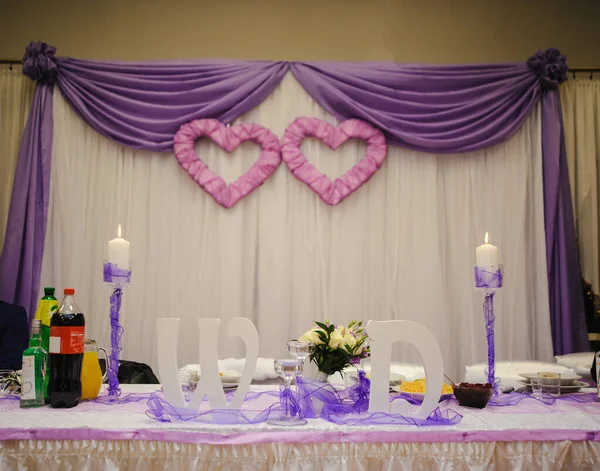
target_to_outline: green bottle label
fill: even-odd
[[[41,322],[41,346],[47,353],[49,350],[50,325],[53,314],[58,311],[59,307],[56,299],[52,297],[44,297],[40,302],[34,319],[39,319]]]
[[[50,326],[51,319],[53,314],[58,311],[59,307],[56,299],[42,299],[39,304],[38,308],[36,312],[35,319],[39,319],[43,325]]]

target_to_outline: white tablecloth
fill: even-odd
[[[166,423],[153,420],[145,415],[145,402],[120,405],[84,403],[71,410],[45,408],[24,410],[18,409],[15,401],[0,400],[0,470],[43,469],[54,470],[119,469],[136,470],[159,469],[177,470],[198,469],[332,469],[355,470],[378,469],[575,469],[600,469],[600,403],[574,404],[560,401],[550,407],[530,399],[517,408],[487,408],[482,411],[459,407],[453,400],[442,404],[442,408],[452,408],[463,415],[462,421],[454,426],[415,427],[411,426],[378,426],[342,427],[320,419],[310,420],[307,426],[283,429],[265,423],[254,425],[220,425],[182,422]],[[145,386],[124,387],[124,392],[148,392],[157,388]]]

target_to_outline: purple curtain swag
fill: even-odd
[[[556,355],[589,349],[588,345],[570,188],[567,168],[558,85],[566,80],[568,67],[564,56],[556,49],[538,52],[525,63],[439,66],[377,62],[289,62],[214,60],[139,62],[113,62],[82,60],[55,56],[55,48],[41,42],[32,42],[27,46],[23,61],[23,73],[37,82],[36,93],[21,145],[12,196],[4,246],[0,260],[0,299],[24,306],[32,317],[36,309],[48,208],[53,123],[52,94],[55,85],[78,114],[96,131],[125,146],[154,151],[171,151],[173,137],[181,125],[195,118],[216,118],[223,122],[230,122],[259,104],[275,89],[288,70],[322,107],[339,119],[360,118],[382,129],[390,143],[432,153],[451,153],[477,150],[505,141],[518,131],[538,101],[542,101],[542,143],[546,244],[552,336]]]

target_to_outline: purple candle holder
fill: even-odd
[[[500,378],[496,378],[495,373],[495,343],[494,332],[495,326],[494,297],[496,290],[501,289],[503,284],[503,266],[481,267],[475,266],[474,274],[475,276],[475,287],[485,291],[485,296],[483,304],[483,309],[485,321],[486,335],[488,350],[488,354],[486,374],[488,383],[492,384],[495,393],[497,393]]]
[[[108,397],[115,400],[120,396],[121,392],[118,376],[120,353],[122,349],[122,339],[123,329],[120,323],[119,315],[120,317],[121,300],[123,292],[122,285],[129,284],[131,276],[131,268],[123,268],[110,261],[104,260],[103,277],[104,282],[114,285],[110,300],[111,341],[111,353],[108,359],[107,370],[108,368]]]

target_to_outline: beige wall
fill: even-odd
[[[0,0],[0,58],[21,58],[26,43],[35,38],[57,46],[59,55],[83,58],[136,60],[213,57],[300,60],[387,60],[444,63],[486,62],[524,60],[539,48],[558,47],[567,54],[571,66],[600,66],[600,0],[264,0]]]

